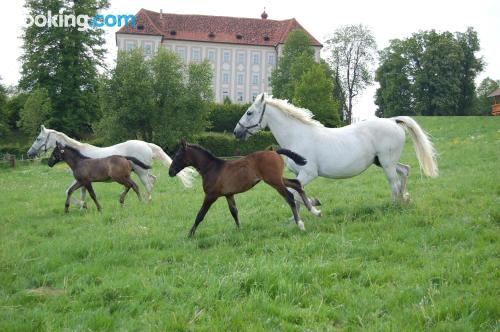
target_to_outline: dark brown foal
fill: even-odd
[[[185,143],[183,141],[169,169],[169,175],[173,177],[185,167],[194,166],[202,176],[205,197],[202,206],[188,235],[193,236],[197,227],[201,222],[212,204],[221,196],[226,197],[229,209],[238,227],[240,226],[234,195],[249,190],[262,180],[277,190],[285,199],[292,210],[295,221],[300,229],[304,230],[304,225],[299,216],[293,195],[286,187],[290,187],[298,192],[308,209],[311,210],[311,205],[304,192],[302,186],[298,180],[283,178],[284,164],[280,154],[285,155],[299,165],[304,165],[307,160],[290,150],[282,149],[275,151],[263,151],[253,153],[245,157],[234,160],[226,161],[216,157],[201,146]]]
[[[136,183],[130,177],[132,170],[131,162],[132,162],[146,169],[150,167],[132,157],[124,157],[115,155],[110,157],[93,159],[84,156],[77,150],[68,146],[65,147],[56,142],[56,147],[52,153],[48,161],[48,166],[53,167],[58,161],[65,161],[70,167],[77,182],[68,189],[65,205],[65,212],[68,212],[71,194],[76,190],[82,186],[86,188],[100,212],[101,207],[97,200],[95,193],[92,186],[92,182],[118,182],[126,187],[125,191],[120,195],[119,202],[123,206],[125,198],[131,187],[135,191],[140,201],[141,199],[139,189]]]

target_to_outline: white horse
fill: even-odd
[[[28,151],[28,156],[32,157],[55,147],[57,142],[75,148],[84,155],[91,158],[101,158],[116,155],[133,157],[151,168],[152,160],[160,160],[168,170],[173,160],[157,145],[138,140],[131,140],[111,146],[102,148],[77,141],[58,131],[45,128],[42,124],[40,133]],[[151,199],[151,193],[156,177],[149,173],[149,169],[145,169],[138,165],[132,163],[133,169],[146,189],[145,199]],[[187,168],[177,175],[185,187],[191,187],[193,178],[195,171],[191,169]],[[84,206],[85,195],[86,191],[83,187],[81,190],[81,206]],[[68,188],[68,189],[75,184],[75,180]]]
[[[401,116],[388,119],[378,118],[360,122],[340,128],[326,128],[319,122],[313,119],[313,115],[309,110],[293,106],[285,100],[276,99],[261,93],[240,119],[234,130],[236,138],[245,139],[268,126],[281,147],[291,150],[307,158],[307,164],[303,166],[296,165],[291,159],[286,158],[287,167],[294,173],[303,186],[319,176],[338,179],[352,177],[360,174],[373,164],[383,168],[392,191],[393,200],[407,200],[409,196],[406,190],[406,185],[410,167],[399,162],[400,156],[405,143],[405,129],[409,132],[414,144],[418,161],[424,174],[431,177],[438,177],[438,169],[436,161],[436,153],[430,139],[417,123],[409,117]],[[320,215],[319,210],[312,210],[313,214]],[[300,202],[298,196],[294,193],[296,200]]]

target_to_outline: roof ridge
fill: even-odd
[[[198,14],[185,14],[171,13],[167,13],[163,12],[162,15],[167,15],[184,16],[188,16],[209,17],[225,18],[234,19],[243,19],[260,21],[264,20],[261,18],[246,17],[236,16],[214,15]],[[284,22],[290,20],[290,19],[279,20],[271,19],[265,19],[267,21],[280,22]],[[152,11],[153,10],[143,9],[146,11],[156,14],[160,15],[160,12]]]

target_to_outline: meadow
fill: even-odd
[[[65,191],[72,179],[65,164],[52,168],[39,163],[24,164],[14,169],[0,168],[0,331],[101,331],[106,330],[137,331],[172,330],[251,331],[284,330],[288,331],[371,330],[495,331],[500,329],[500,117],[418,117],[417,121],[431,134],[439,155],[440,178],[432,179],[420,175],[412,143],[408,139],[402,161],[412,166],[408,188],[412,201],[406,205],[392,205],[388,185],[380,168],[372,167],[360,176],[344,180],[317,179],[306,187],[307,194],[321,199],[323,216],[318,219],[303,209],[301,213],[306,226],[305,233],[289,222],[290,209],[272,188],[260,183],[251,191],[236,196],[242,227],[237,230],[223,198],[216,202],[193,238],[186,237],[203,199],[200,177],[192,189],[185,189],[178,180],[170,178],[159,163],[152,171],[158,178],[150,204],[141,203],[130,192],[122,209],[117,200],[122,188],[116,184],[95,184],[95,191],[104,211],[99,214],[89,196],[87,212],[71,206],[69,214],[64,214]]]

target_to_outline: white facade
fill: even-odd
[[[151,56],[160,46],[176,53],[185,63],[198,62],[208,58],[214,71],[213,84],[213,89],[216,102],[222,102],[227,95],[233,102],[241,103],[252,102],[259,93],[263,92],[272,93],[270,78],[272,72],[276,66],[277,58],[282,52],[283,44],[279,44],[278,47],[245,45],[225,43],[217,43],[175,40],[162,40],[162,36],[116,33],[117,46],[119,50],[128,50],[139,47],[143,49],[145,56]],[[314,45],[316,62],[320,60],[320,53],[321,47]]]

